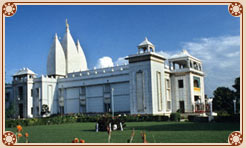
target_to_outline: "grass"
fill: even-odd
[[[126,143],[130,137],[133,127],[135,130],[135,136],[133,140],[134,143],[142,143],[141,135],[140,133],[145,130],[147,137],[147,141],[150,143],[227,143],[228,136],[231,132],[240,130],[240,123],[203,123],[181,122],[127,122],[124,131],[113,131],[111,141],[113,143]],[[95,132],[95,123],[91,123],[78,123],[55,125],[49,125],[31,126],[23,127],[23,134],[28,131],[29,135],[29,143],[71,143],[74,138],[84,139],[86,143],[107,143],[108,136],[107,132]],[[5,131],[11,131],[16,132],[16,128],[6,128]],[[25,138],[23,136],[19,142],[25,142]]]

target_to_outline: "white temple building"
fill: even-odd
[[[169,59],[155,52],[155,47],[147,38],[138,45],[138,53],[125,57],[129,64],[105,68],[89,70],[88,71],[86,57],[79,42],[75,43],[70,33],[70,28],[66,21],[66,32],[62,40],[59,40],[56,34],[55,34],[53,43],[49,51],[47,61],[47,75],[39,77],[32,71],[27,68],[23,68],[14,74],[12,84],[6,85],[5,95],[13,100],[16,111],[15,118],[29,118],[41,116],[41,109],[43,105],[48,105],[50,114],[62,114],[77,113],[94,114],[110,112],[137,114],[168,115],[173,112],[179,111],[185,113],[193,113],[205,110],[204,77],[202,62],[198,59],[192,56],[185,50],[173,57]],[[165,63],[169,63],[168,67]]]

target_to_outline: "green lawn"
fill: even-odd
[[[203,123],[181,122],[126,122],[127,127],[122,131],[113,131],[111,143],[126,143],[130,137],[133,127],[135,130],[135,136],[133,142],[136,143],[142,142],[141,135],[140,136],[141,131],[145,131],[147,136],[147,141],[150,143],[227,143],[227,138],[231,132],[240,130],[240,123]],[[72,124],[51,125],[33,126],[23,127],[23,134],[28,131],[29,135],[29,141],[32,143],[71,143],[74,138],[77,137],[80,139],[84,139],[86,143],[107,143],[107,139],[108,137],[107,132],[95,132],[95,123],[74,123]],[[16,132],[16,128],[6,128],[5,131],[11,131]],[[20,142],[24,142],[23,136]]]

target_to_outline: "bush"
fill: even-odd
[[[170,118],[171,121],[174,121],[179,122],[181,118],[181,116],[179,112],[175,112],[177,113],[171,113]]]
[[[195,117],[199,116],[197,115],[188,115],[188,121],[190,122],[194,122],[195,121]]]
[[[106,117],[111,117],[111,115],[110,114],[104,115],[100,115],[92,114],[94,115],[82,114],[69,114],[67,115],[53,115],[49,117],[36,118],[20,119],[10,119],[6,120],[5,125],[8,128],[15,127],[19,124],[23,126],[27,126],[44,125],[62,124],[66,123],[85,122],[97,122],[102,119],[102,117],[108,116]],[[168,121],[170,117],[166,116],[162,116],[158,115],[159,116],[149,115],[126,115],[120,114],[120,116],[116,116],[116,119],[119,120],[126,122],[133,122],[152,121]],[[118,121],[116,121],[117,123],[118,125]],[[113,119],[112,123],[114,121]]]
[[[122,117],[125,118],[126,122],[135,122],[150,121],[168,121],[169,119],[169,117],[168,116],[164,116],[158,115],[157,116],[153,115],[129,115]]]
[[[237,115],[228,115],[220,116],[222,115],[216,116],[214,117],[214,121],[217,122],[240,122],[240,114],[235,114]]]
[[[209,122],[208,117],[195,116],[197,117],[194,118],[194,122]]]

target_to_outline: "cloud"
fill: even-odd
[[[115,66],[120,65],[128,64],[128,60],[125,60],[125,57],[119,57],[114,63],[111,57],[105,56],[99,59],[98,60],[96,66],[96,68],[102,68],[111,67]]]
[[[198,58],[203,62],[203,66],[205,74],[205,92],[210,96],[212,96],[213,92],[217,87],[222,86],[231,87],[234,83],[234,79],[240,75],[240,36],[219,36],[221,37],[202,38],[192,42],[184,42],[183,44],[183,48],[187,49],[191,55]]]
[[[97,63],[96,68],[100,68],[113,67],[114,65],[114,64],[111,57],[105,56],[103,57],[99,59],[98,59]]]
[[[171,57],[171,53],[166,52],[161,50],[162,51],[158,51],[157,53],[163,56],[168,59],[169,58]]]
[[[127,63],[128,65],[128,60],[125,60],[125,57],[120,57],[113,63],[116,65],[123,65]]]

